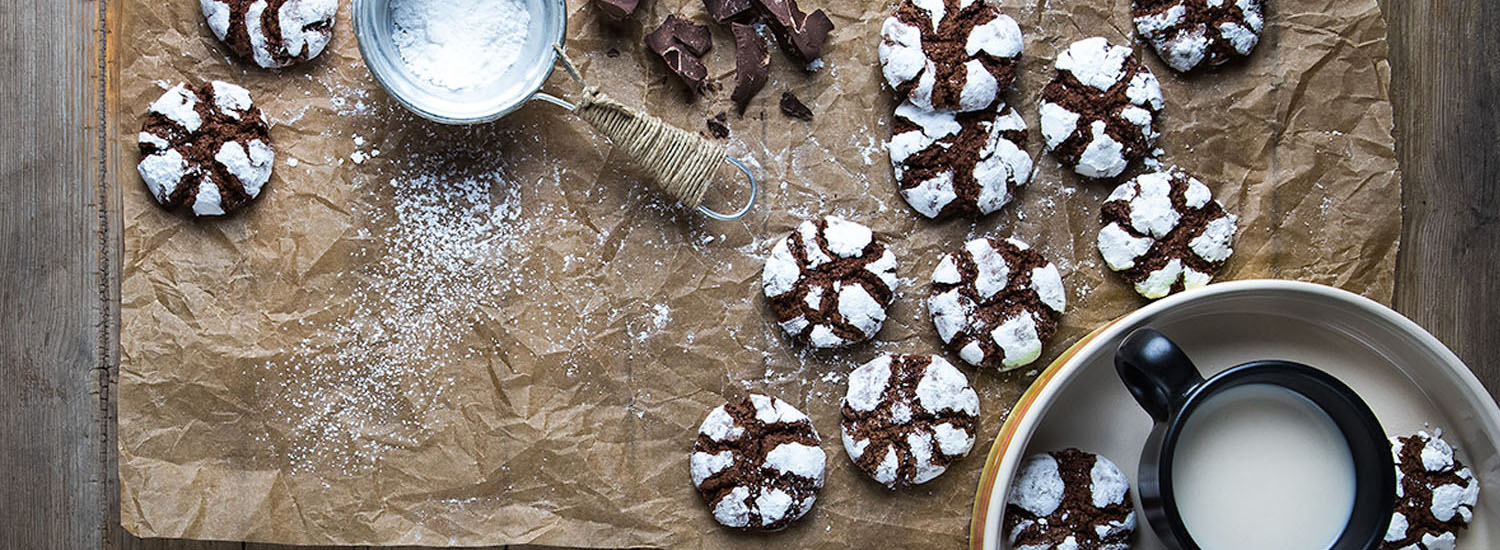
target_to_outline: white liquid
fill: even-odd
[[[1173,491],[1180,514],[1191,536],[1203,550],[1327,550],[1342,532],[1353,509],[1355,490],[1354,464],[1346,440],[1328,415],[1300,394],[1269,384],[1252,384],[1226,390],[1199,406],[1186,423],[1174,454]]]

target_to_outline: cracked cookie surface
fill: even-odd
[[[898,286],[896,257],[866,226],[837,217],[804,221],[792,234],[774,244],[762,274],[763,291],[778,324],[790,338],[806,342],[814,348],[838,348],[869,340],[877,334],[884,322]]]
[[[929,482],[945,472],[950,465],[968,454],[975,441],[979,410],[979,398],[963,374],[941,357],[933,356],[884,354],[854,370],[849,376],[847,393],[841,404],[841,436],[846,453],[858,468],[876,481],[892,489]]]
[[[1045,341],[1053,335],[1066,306],[1066,294],[1058,269],[1040,253],[1019,240],[978,239],[966,243],[962,249],[945,255],[933,272],[928,309],[940,339],[970,365],[1009,371],[1028,365],[1040,357]]]
[[[1026,150],[1027,128],[1022,116],[1010,106],[965,113],[924,110],[908,101],[896,107],[889,149],[896,181],[904,201],[924,217],[938,219],[959,216],[980,216],[994,213],[1012,201],[1021,187],[1029,182],[1033,166],[1032,158]]]
[[[269,134],[270,127],[259,108],[255,107],[247,90],[229,83],[215,81],[194,87],[184,84],[176,85],[151,104],[138,139],[140,158],[138,170],[152,196],[165,208],[187,210],[198,216],[219,216],[241,209],[258,197],[271,176],[275,157]]]
[[[1110,44],[1106,38],[1096,37],[1072,43],[1055,61],[1056,75],[1043,90],[1040,105],[1040,127],[1047,148],[1062,165],[1087,178],[1106,179],[1117,177],[1133,162],[1149,155],[1154,150],[1158,133],[1155,128],[1156,120],[1164,105],[1159,81],[1139,60],[1129,48]]]
[[[883,74],[887,83],[900,97],[925,110],[973,111],[991,107],[1015,81],[1024,44],[1019,26],[995,6],[983,0],[901,0],[895,12],[882,25],[882,41],[878,50]]]
[[[1237,229],[1237,217],[1227,213],[1202,182],[1178,169],[1143,174],[1117,187],[1101,208],[1101,230],[1097,239],[1097,246],[1108,267],[1122,276],[1143,297],[1155,299],[1208,284],[1223,267],[1233,252],[1232,245]]]
[[[712,410],[701,424],[690,460],[691,480],[717,522],[729,528],[770,531],[784,528],[810,511],[825,480],[826,455],[820,447],[821,441],[808,416],[783,400],[753,393],[738,402],[730,402]]]

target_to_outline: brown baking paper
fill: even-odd
[[[898,198],[884,147],[894,105],[877,69],[878,32],[892,2],[819,2],[837,25],[821,70],[806,75],[777,51],[771,83],[739,118],[727,100],[733,81],[732,39],[718,27],[707,63],[722,90],[695,101],[642,45],[643,34],[673,12],[707,22],[700,0],[654,0],[629,22],[607,25],[581,0],[569,0],[569,51],[587,80],[623,101],[699,132],[708,116],[729,110],[730,151],[751,161],[764,182],[763,202],[743,222],[713,223],[664,199],[604,140],[558,107],[535,103],[495,124],[441,127],[406,112],[373,83],[358,54],[345,4],[329,52],[305,67],[271,73],[230,60],[203,23],[196,2],[125,0],[120,41],[120,178],[125,209],[122,350],[118,407],[122,525],[137,535],[305,544],[764,547],[962,547],[983,458],[1011,406],[1036,373],[965,370],[982,396],[982,426],[974,454],[928,485],[891,493],[853,469],[838,441],[838,409],[847,371],[882,351],[930,353],[941,350],[921,303],[939,254],[980,236],[1017,237],[1041,249],[1064,273],[1070,308],[1038,368],[1089,330],[1146,303],[1104,268],[1093,245],[1106,184],[1081,182],[1042,153],[1034,108],[1057,51],[1092,34],[1130,44],[1128,1],[1003,2],[1028,36],[1022,78],[1006,98],[1027,115],[1039,172],[1013,205],[983,220],[924,221]],[[1388,303],[1400,228],[1400,188],[1394,149],[1384,22],[1373,0],[1278,0],[1270,3],[1265,37],[1250,62],[1184,79],[1143,53],[1164,86],[1163,159],[1198,174],[1242,223],[1224,280],[1273,277],[1333,284]],[[278,158],[272,183],[250,211],[222,220],[191,220],[159,209],[134,171],[134,140],[146,108],[170,83],[212,79],[244,84],[271,120]],[[780,396],[811,415],[829,453],[827,483],[812,513],[782,533],[740,536],[717,527],[689,482],[688,457],[698,423],[711,408],[751,391]],[[759,275],[768,247],[806,217],[838,214],[871,225],[899,256],[901,285],[891,318],[875,343],[833,353],[810,353],[781,337],[760,296]],[[818,113],[812,123],[786,118],[775,105],[790,89]],[[725,211],[745,193],[728,180],[708,200]],[[547,90],[567,96],[578,88],[557,70]]]

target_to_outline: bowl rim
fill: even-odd
[[[373,32],[372,23],[362,16],[363,7],[373,3],[389,6],[391,0],[352,0],[350,8],[354,36],[364,66],[384,92],[408,110],[428,120],[448,125],[471,125],[495,121],[513,112],[533,99],[543,88],[556,68],[557,52],[552,47],[545,48],[542,54],[545,70],[535,73],[534,82],[530,82],[531,92],[513,102],[501,104],[498,109],[466,117],[439,113],[416,104],[393,88],[389,80],[394,77],[386,73],[385,63],[371,61],[377,57],[382,58],[374,45],[367,45],[367,40]],[[550,11],[555,14],[550,22],[556,29],[556,35],[549,38],[560,47],[565,42],[567,33],[567,4],[565,0],[540,0],[556,4],[556,9]]]
[[[1013,406],[992,445],[982,470],[971,515],[970,548],[999,550],[1001,537],[997,523],[1003,513],[1003,500],[992,497],[1006,490],[1038,425],[1063,389],[1092,359],[1143,321],[1190,303],[1240,294],[1265,293],[1297,294],[1351,306],[1409,336],[1422,352],[1432,356],[1449,370],[1467,400],[1489,406],[1478,412],[1475,420],[1484,424],[1487,432],[1500,434],[1500,410],[1493,397],[1473,373],[1450,349],[1413,321],[1380,303],[1348,291],[1320,284],[1286,280],[1260,279],[1223,282],[1164,298],[1107,323],[1086,335],[1066,350],[1039,375]]]

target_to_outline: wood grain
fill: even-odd
[[[119,528],[112,386],[117,349],[118,191],[105,174],[118,152],[106,147],[105,113],[114,109],[102,70],[111,18],[106,0],[0,1],[0,92],[0,191],[0,400],[0,504],[0,548],[119,548],[137,550],[273,550],[287,547],[235,543],[136,539]],[[1399,155],[1404,173],[1405,224],[1397,277],[1396,307],[1439,337],[1464,359],[1494,394],[1500,395],[1500,277],[1490,267],[1500,263],[1500,102],[1500,4],[1488,0],[1408,1],[1382,1],[1388,20]]]
[[[1383,3],[1388,19],[1399,157],[1403,172],[1403,202],[1405,216],[1395,298],[1396,308],[1441,339],[1485,382],[1492,395],[1500,396],[1500,276],[1493,268],[1500,264],[1500,132],[1500,104],[1495,93],[1500,84],[1500,4],[1489,0],[1444,1],[1440,2],[1391,0]]]
[[[0,14],[0,104],[0,228],[0,398],[0,473],[0,548],[92,548],[100,546],[108,525],[102,410],[110,355],[107,327],[108,260],[104,251],[105,189],[101,155],[103,141],[100,67],[99,2],[90,0],[31,2],[2,0]]]

